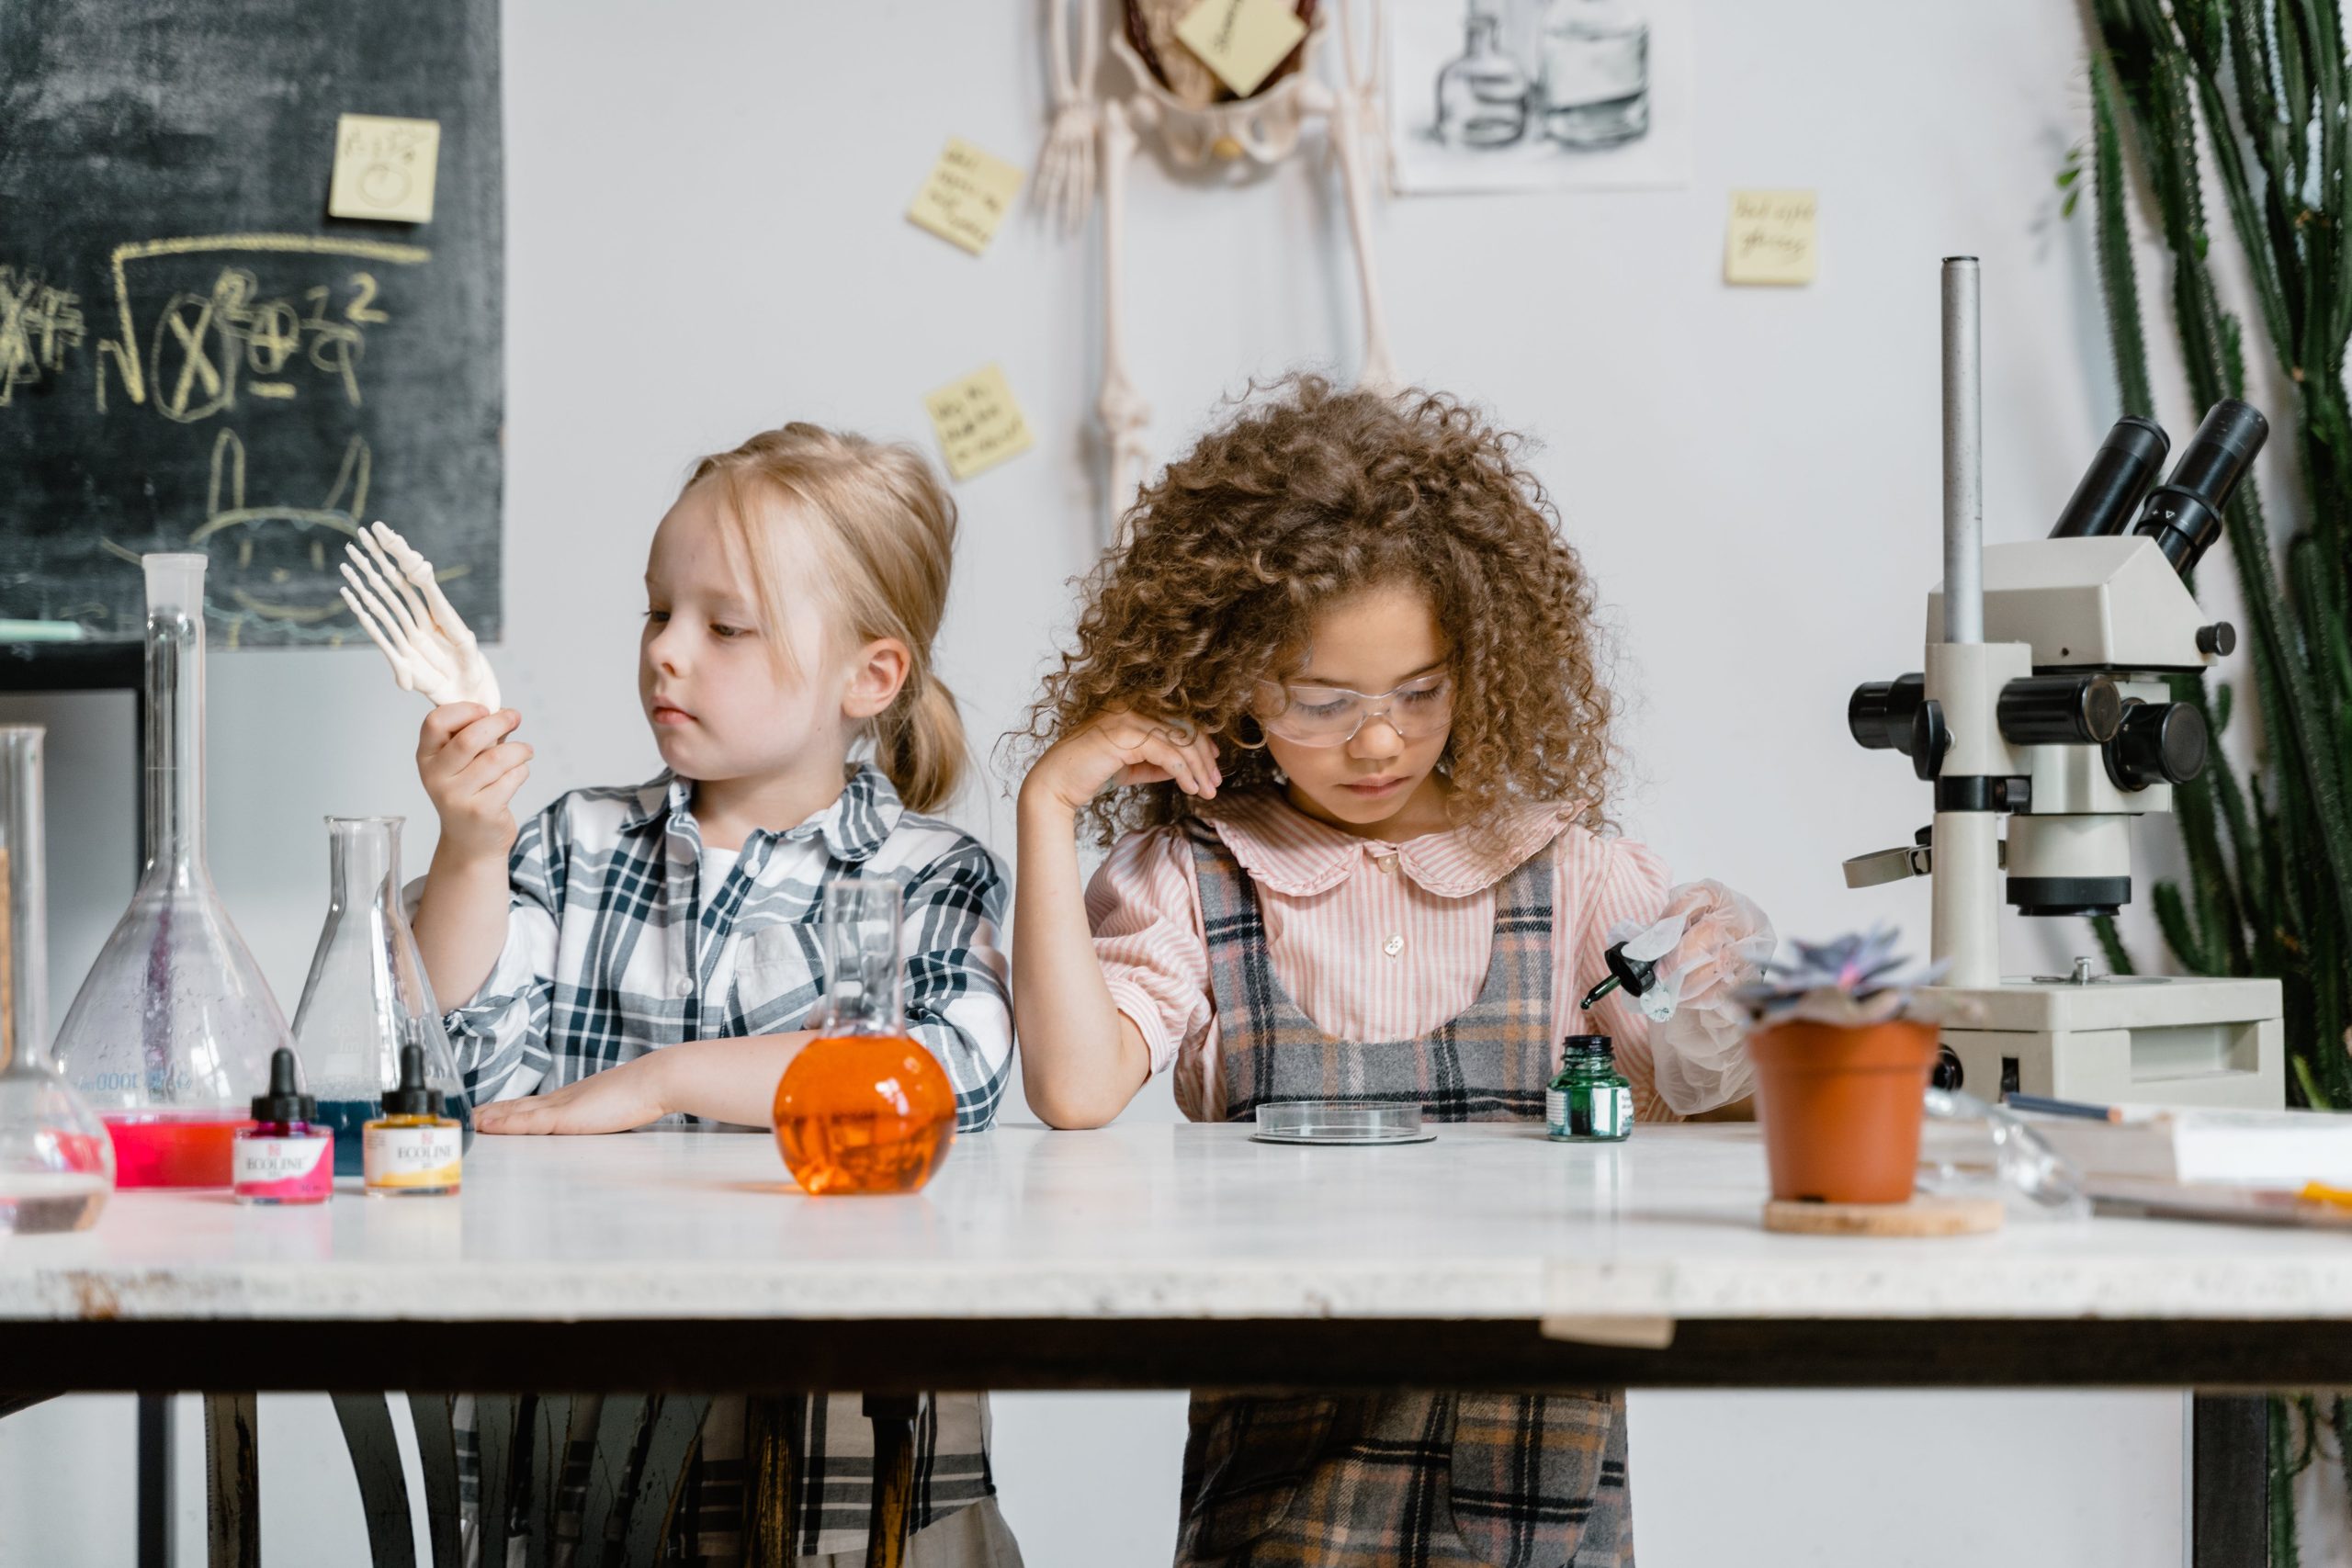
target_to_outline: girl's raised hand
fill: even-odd
[[[1159,721],[1125,710],[1113,710],[1071,733],[1047,750],[1023,782],[1023,799],[1042,799],[1077,813],[1105,788],[1170,782],[1196,797],[1213,798],[1223,780],[1214,741],[1190,726]]]
[[[467,860],[503,859],[518,833],[511,802],[528,774],[532,747],[507,739],[520,724],[521,716],[514,709],[488,710],[476,704],[458,703],[437,706],[424,718],[416,756],[420,776],[440,818],[443,848]]]

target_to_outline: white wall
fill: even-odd
[[[1607,597],[1634,775],[1619,814],[1687,874],[1715,874],[1757,895],[1790,932],[1824,934],[1886,914],[1926,934],[1918,888],[1848,896],[1838,861],[1908,838],[1926,805],[1900,761],[1853,748],[1841,719],[1853,683],[1917,667],[1924,592],[1938,572],[1937,258],[1959,251],[1984,257],[1987,536],[2027,537],[2044,527],[2116,409],[2089,257],[2088,211],[2060,223],[2050,177],[2087,125],[2082,39],[2073,8],[2041,0],[1699,2],[1702,119],[1694,182],[1678,192],[1391,201],[1374,219],[1398,353],[1409,376],[1482,399],[1547,445],[1537,464]],[[942,661],[984,741],[1012,723],[1094,546],[1090,441],[1097,252],[1012,222],[978,262],[903,223],[900,212],[949,132],[1025,164],[1041,133],[1042,54],[1029,5],[869,0],[852,6],[509,0],[505,25],[509,202],[508,636],[496,661],[540,755],[527,801],[654,771],[630,684],[640,553],[687,459],[788,417],[922,438],[920,393],[992,360],[1003,366],[1039,436],[1035,452],[962,487],[966,541]],[[2151,1395],[1636,1395],[1637,1529],[1647,1565],[2144,1564],[2178,1556],[2178,1399]],[[405,811],[421,866],[432,819],[408,760],[421,705],[392,689],[372,652],[223,653],[213,660],[213,849],[219,884],[290,1010],[323,907],[323,813]],[[1130,333],[1163,455],[1247,376],[1311,360],[1351,367],[1358,348],[1336,189],[1312,155],[1245,189],[1192,189],[1148,164],[1134,179]],[[1008,1510],[1041,1567],[1163,1560],[1172,1531],[1181,1397],[1004,1397],[997,1408]],[[126,699],[10,700],[0,714],[51,722],[56,1001],[61,1012],[130,886],[130,755]],[[41,1562],[121,1562],[129,1545],[126,1404],[85,1400],[0,1425],[0,1537]],[[275,1400],[266,1484],[270,1560],[356,1560],[356,1512],[323,1401]],[[1727,290],[1718,281],[1727,187],[1815,186],[1823,223],[1821,278],[1801,291]],[[1012,813],[992,789],[968,798],[963,818],[1009,852]],[[200,1493],[187,1493],[184,1540],[199,1540]],[[1129,1114],[1173,1118],[1163,1091]]]

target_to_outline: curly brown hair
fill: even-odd
[[[1524,443],[1455,397],[1416,389],[1394,396],[1336,388],[1318,376],[1296,375],[1242,394],[1236,412],[1143,491],[1124,521],[1125,542],[1089,576],[1073,649],[1063,651],[1020,736],[1039,750],[1118,705],[1216,738],[1227,791],[1274,785],[1269,756],[1238,744],[1238,727],[1257,682],[1298,670],[1315,611],[1329,601],[1374,585],[1408,581],[1425,590],[1450,640],[1457,697],[1445,758],[1454,821],[1476,824],[1510,802],[1579,802],[1591,826],[1604,822],[1611,699],[1599,674],[1591,584],[1540,482],[1517,460]],[[1105,843],[1125,829],[1172,822],[1191,813],[1193,802],[1170,783],[1109,791],[1088,808],[1091,825]]]

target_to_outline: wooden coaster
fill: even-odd
[[[1894,1204],[1865,1204],[1768,1201],[1763,1211],[1763,1226],[1770,1231],[1801,1234],[1871,1236],[1941,1236],[1983,1234],[1999,1229],[2005,1214],[1999,1200],[1917,1197],[1907,1202]]]

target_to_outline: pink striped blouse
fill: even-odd
[[[1646,848],[1577,827],[1576,807],[1530,807],[1513,810],[1492,839],[1458,829],[1392,843],[1352,836],[1305,817],[1275,793],[1256,791],[1213,803],[1209,822],[1256,886],[1275,976],[1317,1025],[1335,1037],[1370,1041],[1419,1037],[1464,1011],[1476,997],[1490,958],[1497,885],[1549,840],[1556,840],[1553,1042],[1571,1032],[1610,1033],[1643,1120],[1676,1118],[1656,1089],[1648,1021],[1614,993],[1586,1014],[1576,1004],[1607,972],[1602,950],[1613,924],[1658,919],[1668,900],[1664,863]],[[1218,1033],[1193,852],[1181,829],[1162,827],[1122,838],[1091,880],[1086,908],[1115,1008],[1136,1024],[1157,1071],[1174,1070],[1179,1105],[1192,1120],[1221,1120],[1224,1102]]]

